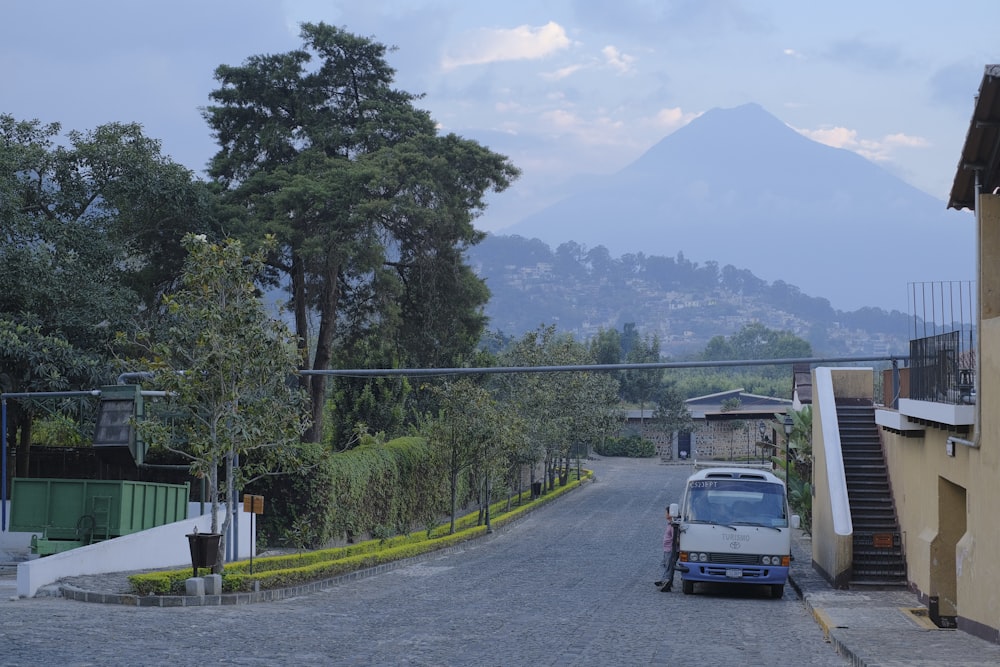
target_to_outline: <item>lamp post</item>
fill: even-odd
[[[766,441],[766,428],[765,424],[763,420],[758,420],[758,446],[761,452],[761,463],[764,464],[765,448],[764,444]]]
[[[790,495],[789,488],[789,484],[790,480],[789,475],[790,439],[790,436],[793,429],[793,421],[790,415],[787,412],[783,420],[783,425],[786,437],[785,469],[786,493],[786,497]]]

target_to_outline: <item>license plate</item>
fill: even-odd
[[[742,570],[737,568],[727,568],[726,571],[726,578],[742,578]]]

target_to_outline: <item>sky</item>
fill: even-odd
[[[424,96],[416,104],[429,111],[443,132],[454,132],[508,156],[524,173],[510,189],[492,198],[477,227],[495,233],[562,197],[572,187],[623,168],[663,138],[714,107],[732,108],[752,101],[811,139],[857,152],[942,201],[947,199],[985,65],[1000,62],[1000,3],[995,0],[883,0],[816,2],[797,0],[405,0],[174,0],[165,3],[128,0],[0,0],[0,114],[61,124],[63,131],[87,131],[109,122],[136,122],[161,143],[163,152],[199,175],[218,148],[200,112],[217,86],[212,72],[219,65],[240,65],[251,55],[286,52],[301,47],[300,23],[323,21],[395,48],[386,57],[396,72],[396,88]]]

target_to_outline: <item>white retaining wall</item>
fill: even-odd
[[[189,503],[188,519],[40,558],[29,555],[31,533],[0,532],[0,559],[20,560],[17,565],[17,594],[21,597],[33,597],[39,589],[64,577],[140,570],[191,566],[190,546],[186,535],[193,532],[208,533],[211,528],[210,506],[205,505],[206,514],[199,516],[201,503]],[[251,517],[240,504],[238,514],[238,537],[236,554],[229,548],[230,560],[248,559],[256,543],[255,535],[251,535]],[[223,524],[224,516],[220,510],[219,525]]]

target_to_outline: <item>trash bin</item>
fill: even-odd
[[[218,533],[194,533],[187,535],[189,543],[192,565],[194,573],[193,576],[197,576],[197,572],[198,568],[211,568],[216,565],[218,558],[218,553],[219,543],[222,535]]]

